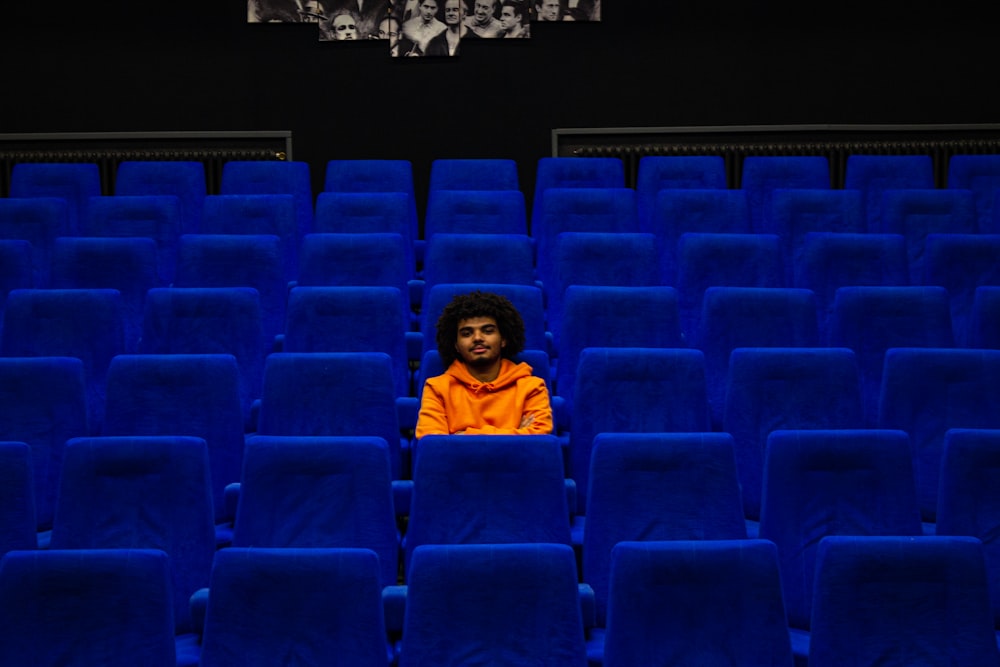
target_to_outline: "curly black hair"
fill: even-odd
[[[492,317],[497,323],[501,335],[507,343],[501,352],[502,357],[510,359],[522,351],[525,343],[525,328],[521,316],[511,301],[502,295],[477,290],[467,294],[455,296],[451,302],[443,309],[436,325],[436,341],[439,354],[444,368],[448,368],[458,357],[455,347],[458,335],[458,324],[463,320],[480,317]]]

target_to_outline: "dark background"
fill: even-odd
[[[0,50],[4,61],[0,133],[292,130],[294,159],[310,162],[315,190],[320,190],[326,161],[335,158],[400,158],[412,160],[418,193],[425,188],[431,159],[442,157],[506,157],[518,160],[524,192],[531,194],[536,159],[550,154],[553,128],[591,127],[839,124],[990,123],[998,121],[997,26],[984,5],[962,0],[930,10],[917,3],[887,2],[810,3],[604,0],[602,23],[534,23],[532,39],[513,44],[499,40],[472,43],[453,59],[390,59],[384,42],[319,43],[315,24],[248,24],[242,0],[150,3],[112,1],[101,3],[15,3],[0,21]]]

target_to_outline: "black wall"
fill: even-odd
[[[985,5],[962,0],[929,11],[917,3],[858,1],[836,4],[678,0],[604,0],[604,20],[599,23],[535,24],[528,43],[476,42],[455,59],[389,59],[383,42],[319,43],[314,25],[248,24],[243,0],[147,3],[114,1],[101,3],[21,3],[0,18],[0,50],[4,62],[0,133],[121,131],[292,130],[295,159],[309,161],[317,190],[328,158],[405,158],[413,161],[418,190],[424,188],[431,159],[438,157],[511,157],[521,164],[523,187],[530,194],[536,159],[550,154],[552,128],[774,124],[928,123],[994,123],[1000,121],[996,25]]]

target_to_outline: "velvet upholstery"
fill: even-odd
[[[854,665],[891,665],[942,664],[993,667],[1000,661],[991,621],[982,545],[976,538],[927,536],[919,537],[854,537],[838,536],[824,538],[818,547],[816,589],[811,623],[812,629],[809,663],[811,667]]]
[[[70,162],[19,162],[14,165],[10,173],[8,198],[62,198],[66,203],[67,225],[66,230],[69,235],[79,234],[81,221],[86,217],[90,198],[102,195],[100,175],[97,163],[88,162],[74,163]]]
[[[904,236],[897,234],[818,232],[809,232],[804,236],[800,250],[793,263],[790,286],[812,290],[816,296],[821,335],[827,335],[835,295],[838,288],[848,286],[903,286],[910,285]]]
[[[884,191],[894,189],[934,189],[935,185],[932,160],[929,155],[889,154],[870,154],[856,153],[848,156],[844,169],[844,188],[860,190],[867,232],[885,233],[881,217]]]
[[[175,632],[182,633],[193,631],[189,600],[194,591],[207,586],[215,547],[214,515],[207,446],[204,439],[190,436],[125,436],[69,439],[66,446],[50,545],[50,549],[159,549],[168,555],[172,582]]]
[[[926,282],[928,254],[926,245],[928,234],[978,234],[971,191],[963,190],[935,189],[892,189],[884,191],[881,209],[881,225],[875,232],[901,234],[906,242],[910,284],[933,284]]]
[[[669,348],[684,347],[680,324],[677,293],[674,288],[663,286],[627,286],[569,285],[564,294],[563,330],[561,336],[555,386],[555,392],[571,405],[580,351],[587,347],[616,347]]]
[[[742,509],[732,438],[726,433],[600,433],[594,438],[582,549],[582,579],[593,588],[596,604],[596,625],[605,627],[613,547],[622,541],[711,540],[745,539],[747,535]]]
[[[1000,428],[1000,414],[995,407],[1000,404],[1000,350],[981,350],[938,348],[891,348],[886,351],[879,405],[878,428],[902,429],[910,435],[918,495],[922,517],[925,522],[935,522],[944,436],[951,428]]]
[[[831,174],[828,158],[821,155],[791,155],[769,156],[752,155],[744,158],[741,170],[740,187],[747,195],[752,231],[768,233],[774,228],[772,219],[774,192],[779,189],[799,189],[814,190],[831,188]]]
[[[120,293],[112,289],[49,289],[14,290],[8,297],[4,315],[4,323],[0,344],[0,354],[5,357],[31,357],[54,356],[76,357],[82,360],[84,367],[90,430],[93,435],[100,432],[104,410],[107,371],[113,356],[125,352],[124,317]]]
[[[209,195],[204,199],[203,214],[200,234],[230,234],[273,235],[279,238],[283,254],[284,278],[288,281],[294,280],[298,272],[298,253],[304,234],[300,230],[296,216],[296,200],[292,194],[221,194]]]
[[[142,325],[146,294],[151,289],[164,286],[159,276],[156,244],[153,239],[144,237],[59,237],[52,246],[51,288],[60,289],[115,289],[121,294],[125,353],[135,353],[142,334]]]
[[[25,442],[30,448],[32,461],[35,511],[38,531],[48,531],[51,527],[65,443],[68,439],[89,435],[87,395],[84,364],[78,357],[36,357],[0,358],[0,431],[0,440]]]
[[[400,479],[405,469],[408,477],[409,468],[403,465],[404,450],[408,450],[408,438],[401,433],[393,377],[392,359],[385,352],[282,352],[269,355],[266,361],[258,431],[259,435],[292,436],[371,436],[383,438],[389,445],[393,479]]]
[[[545,282],[551,279],[555,242],[560,234],[567,232],[585,232],[634,233],[639,232],[634,189],[623,187],[553,187],[546,191],[542,207],[530,220],[530,233],[535,242],[536,264],[539,279]]]
[[[429,544],[454,544],[571,543],[563,460],[559,444],[555,436],[493,435],[426,435],[418,442],[414,454],[413,488],[409,521],[402,545],[407,581],[410,581],[412,560],[416,549]]]
[[[944,288],[932,286],[915,286],[893,287],[862,286],[858,287],[843,287],[837,290],[825,343],[833,347],[845,347],[853,350],[857,356],[860,374],[865,426],[873,427],[877,424],[879,395],[882,383],[885,353],[887,349],[895,347],[954,347],[948,295]]]
[[[762,540],[708,540],[664,542],[622,542],[613,548],[611,568],[611,595],[603,664],[609,667],[644,665],[754,665],[760,667],[791,667],[792,657],[787,631],[774,545]]]
[[[2,330],[2,319],[8,295],[12,290],[21,289],[29,289],[34,287],[34,277],[32,265],[32,248],[31,243],[25,240],[11,239],[0,239],[0,330]]]
[[[182,221],[181,233],[199,233],[201,229],[202,210],[207,191],[207,183],[204,163],[199,160],[126,160],[119,162],[115,172],[114,194],[127,196],[146,195],[175,195],[180,203]]]
[[[169,566],[169,558],[163,551],[148,549],[10,551],[0,562],[0,640],[6,664],[57,667],[65,665],[101,665],[109,667],[175,667],[175,651]]]
[[[429,666],[442,667],[477,664],[569,666],[582,667],[587,664],[576,569],[572,547],[560,544],[465,544],[461,545],[425,545],[415,550],[407,588],[403,636],[399,659],[400,667]]]
[[[683,233],[723,233],[744,234],[752,232],[746,191],[736,189],[668,189],[656,193],[650,215],[640,223],[639,231],[655,234],[659,256],[660,280],[664,285],[677,285],[677,247],[679,239]]]
[[[31,449],[27,443],[15,441],[0,441],[0,557],[11,550],[31,550],[37,548],[34,479]]]
[[[436,189],[432,186],[429,192],[426,211],[423,238],[428,239],[439,233],[491,233],[528,235],[528,229],[525,196],[520,189],[498,189],[483,187],[476,189]]]
[[[174,287],[251,287],[257,290],[260,299],[263,319],[262,324],[265,337],[270,341],[277,340],[284,328],[286,312],[288,285],[283,273],[283,257],[279,238],[273,235],[196,234],[182,236],[178,244],[178,267]]]
[[[645,227],[653,213],[655,201],[659,191],[666,189],[727,189],[727,177],[724,158],[719,155],[643,155],[639,160],[636,172],[637,211],[641,227],[645,231],[650,231]]]
[[[750,521],[759,521],[764,455],[768,434],[777,429],[838,429],[863,427],[859,372],[855,352],[845,348],[769,347],[738,347],[731,352],[724,404],[722,430],[731,434],[734,442],[745,516]]]
[[[816,551],[820,538],[829,535],[920,535],[922,531],[917,501],[909,439],[904,431],[884,429],[860,430],[844,429],[822,430],[776,430],[768,436],[764,460],[759,537],[777,545],[784,601],[793,640],[793,650],[800,659],[808,655],[809,625],[812,606]]]
[[[558,235],[551,250],[548,269],[539,268],[545,300],[548,328],[552,335],[557,358],[561,347],[562,321],[566,289],[571,285],[624,286],[659,286],[655,240],[652,234],[644,233],[584,232],[565,232]]]
[[[705,356],[706,381],[713,428],[719,429],[722,424],[731,353],[737,347],[812,347],[820,345],[817,308],[815,296],[811,291],[795,288],[737,287],[708,287],[704,292],[698,333],[695,337],[695,346],[702,350]]]
[[[423,277],[426,291],[438,283],[468,283],[483,282],[530,285],[536,284],[533,247],[530,237],[524,234],[460,233],[439,233],[427,239],[425,249]]]
[[[530,222],[532,235],[538,235],[540,221],[543,215],[545,195],[551,188],[625,188],[624,164],[619,157],[543,157],[538,159],[536,165]]]
[[[416,330],[420,327],[417,316],[423,295],[423,282],[416,278],[416,271],[410,257],[410,251],[402,234],[389,232],[361,232],[357,233],[316,233],[307,235],[302,241],[299,257],[299,270],[295,284],[299,286],[386,286],[398,288],[405,297],[404,314],[408,329]]]
[[[992,154],[966,154],[956,153],[948,158],[947,180],[946,187],[950,189],[969,190],[973,195],[977,229],[981,233],[998,233],[993,224],[995,192],[1000,186],[1000,155]]]
[[[775,234],[781,239],[781,251],[786,283],[791,284],[793,276],[793,269],[800,255],[806,235],[811,232],[860,234],[867,232],[862,209],[861,193],[857,190],[822,188],[817,189],[803,188],[778,188],[772,191],[771,215],[759,232]]]
[[[949,429],[944,435],[936,528],[936,535],[964,535],[978,538],[983,542],[994,627],[1000,632],[1000,534],[1000,507],[996,490],[1000,487],[1000,429]]]
[[[201,667],[260,667],[283,664],[317,665],[322,664],[364,667],[385,667],[390,664],[382,607],[377,557],[368,549],[290,548],[279,549],[231,547],[218,552],[212,574],[200,661]]]
[[[293,195],[295,202],[295,218],[297,222],[297,238],[301,239],[304,235],[313,231],[314,211],[313,189],[309,163],[304,161],[264,160],[229,160],[223,166],[218,192],[223,195]]]
[[[412,192],[374,191],[325,191],[317,194],[314,233],[390,233],[399,234],[403,237],[407,269],[408,273],[416,275],[418,266],[415,253],[418,230]]]
[[[52,263],[52,251],[53,245],[58,237],[72,235],[69,209],[70,205],[66,200],[58,197],[28,197],[24,198],[4,197],[0,199],[0,239],[28,241],[32,246],[31,260],[33,287],[42,288],[49,286]]]
[[[927,235],[924,262],[925,273],[921,284],[944,286],[948,291],[951,307],[952,322],[957,345],[968,346],[971,314],[974,305],[976,289],[981,286],[1000,286],[1000,234],[975,234],[944,233]]]
[[[230,354],[235,357],[239,368],[240,395],[245,427],[252,428],[252,403],[259,399],[262,390],[263,362],[270,349],[270,343],[263,334],[263,316],[258,292],[253,287],[170,287],[149,289],[145,301],[143,334],[137,351],[142,354]]]
[[[294,549],[313,548],[368,548],[377,554],[379,579],[383,587],[397,583],[400,544],[391,495],[391,470],[389,448],[382,438],[363,436],[341,437],[305,436],[252,436],[247,438],[239,492],[239,501],[233,533],[233,547]]]
[[[79,235],[85,237],[141,237],[153,239],[157,247],[157,265],[161,283],[167,285],[175,279],[176,273],[178,240],[181,235],[182,223],[179,200],[173,195],[122,196],[92,197],[88,205],[86,215],[81,218]]]
[[[430,191],[440,190],[475,191],[495,191],[500,190],[521,191],[517,161],[507,158],[438,158],[431,161],[428,187]]]
[[[289,292],[283,350],[287,352],[385,352],[392,359],[395,394],[400,399],[412,396],[412,380],[408,360],[406,333],[410,321],[403,319],[404,297],[396,287],[381,286],[367,287],[337,286],[299,286]]]
[[[112,361],[108,371],[104,436],[190,436],[202,438],[207,444],[214,512],[217,523],[226,519],[224,495],[226,485],[238,481],[242,464],[244,423],[240,400],[239,369],[236,358],[232,354],[210,353],[206,354],[152,354],[118,355]]]
[[[412,164],[410,160],[402,159],[356,159],[334,159],[327,162],[324,176],[323,191],[317,195],[317,209],[325,193],[342,193],[362,195],[377,193],[404,193],[406,200],[404,204],[404,219],[408,239],[411,243],[420,237],[419,230],[420,217],[417,208]],[[358,197],[358,201],[372,198]],[[315,231],[325,231],[317,227]],[[391,231],[383,228],[379,231]]]
[[[683,233],[677,243],[677,267],[676,286],[678,293],[682,328],[688,345],[699,347],[698,333],[705,290],[712,286],[778,288],[786,286],[778,235],[767,234]]]
[[[626,432],[702,432],[710,430],[705,381],[704,356],[700,350],[669,348],[585,348],[580,352],[571,411],[571,421],[569,437],[570,476],[577,484],[578,514],[586,513],[592,449],[595,437],[601,433]]]
[[[976,348],[1000,349],[1000,286],[978,286],[974,292],[972,309],[970,315],[966,341],[967,347]]]

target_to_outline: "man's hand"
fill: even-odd
[[[523,416],[519,426],[519,428],[524,428],[528,426],[533,423],[534,419],[534,415],[532,413],[527,415]]]

